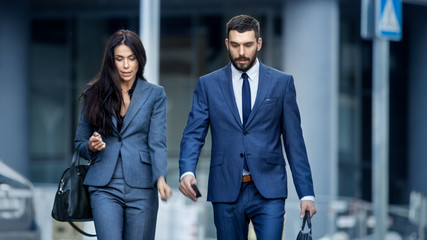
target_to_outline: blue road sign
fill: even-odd
[[[398,41],[402,38],[402,4],[401,0],[377,0],[378,7],[377,12],[379,9],[376,20],[376,35],[380,38]]]

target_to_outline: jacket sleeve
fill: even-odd
[[[283,107],[282,126],[282,131],[285,149],[297,193],[300,199],[305,196],[314,196],[312,177],[304,140],[301,125],[300,115],[296,99],[296,92],[293,78],[291,75],[287,84]]]
[[[94,130],[90,123],[86,120],[85,119],[83,115],[84,101],[83,102],[81,108],[79,120],[75,138],[74,142],[75,146],[75,149],[79,151],[81,157],[86,158],[84,159],[91,160],[96,154],[90,153],[88,146],[88,141],[92,134]]]
[[[166,127],[166,95],[163,88],[160,89],[162,90],[158,92],[152,111],[150,120],[150,124],[148,138],[148,144],[152,166],[153,185],[155,185],[159,177],[162,176],[167,177],[167,155],[166,134],[167,136]]]
[[[201,149],[205,143],[205,138],[207,134],[209,126],[209,114],[208,99],[203,82],[203,78],[200,78],[197,84],[194,92],[192,106],[188,119],[186,127],[184,130],[180,148],[180,158],[179,160],[180,176],[187,172],[191,172],[195,175],[196,168],[198,160],[200,155]]]

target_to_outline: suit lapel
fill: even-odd
[[[113,130],[113,132],[120,133],[118,132],[117,123],[118,125],[117,118],[115,116],[112,116]]]
[[[123,133],[126,128],[135,116],[146,101],[148,98],[151,92],[151,88],[147,87],[149,86],[145,81],[141,80],[138,79],[138,82],[136,86],[128,109],[123,121],[123,124],[121,129],[121,133]]]
[[[240,117],[236,103],[233,89],[232,80],[231,67],[231,63],[229,63],[223,70],[220,75],[219,78],[220,85],[223,92],[224,97],[228,106],[230,109],[233,116],[240,126],[241,127],[243,127],[241,122]]]
[[[249,116],[246,126],[249,126],[252,120],[256,114],[264,100],[268,91],[271,82],[269,69],[259,61],[260,66],[259,67],[259,80],[257,93],[255,102],[250,115]]]

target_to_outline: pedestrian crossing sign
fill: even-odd
[[[399,41],[402,35],[402,4],[401,0],[378,0],[377,4],[381,5],[377,8],[379,12],[376,19],[376,34],[379,38],[392,40]]]

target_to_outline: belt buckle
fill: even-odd
[[[243,183],[252,182],[253,180],[251,176],[252,175],[244,175],[246,176],[242,176],[242,181]]]

